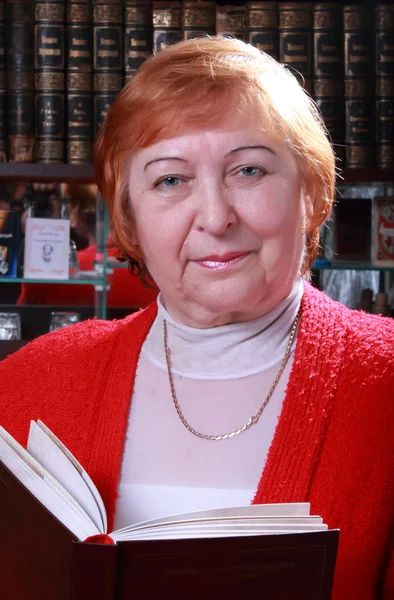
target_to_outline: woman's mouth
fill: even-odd
[[[196,261],[199,265],[205,268],[212,270],[223,270],[228,268],[242,261],[250,252],[234,252],[232,253],[228,253],[224,255],[214,255],[202,258]]]

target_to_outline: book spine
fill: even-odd
[[[121,0],[93,0],[94,54],[94,135],[105,119],[112,104],[122,88],[123,78],[123,6]]]
[[[156,53],[168,45],[178,42],[182,39],[182,25],[181,2],[176,0],[172,1],[166,1],[154,0],[153,5],[153,48]]]
[[[311,93],[312,87],[313,52],[312,37],[312,2],[285,2],[279,4],[279,54],[280,62],[286,64],[297,78],[307,92]]]
[[[6,66],[7,70],[6,97],[8,148],[8,162],[34,162],[35,130],[33,47],[34,34],[33,15],[33,2],[22,0],[12,0],[6,2]]]
[[[256,1],[248,3],[248,27],[249,43],[278,60],[279,56],[278,18],[278,2],[263,2]]]
[[[215,35],[216,5],[215,1],[206,0],[194,1],[184,0],[183,5],[182,21],[183,29],[183,37],[186,40],[206,35]]]
[[[376,146],[377,166],[383,168],[394,168],[394,4],[385,5],[381,4],[376,6]]]
[[[69,0],[67,6],[66,29],[66,158],[68,163],[79,164],[90,164],[92,160],[93,114],[93,48],[92,9],[90,0]]]
[[[233,5],[230,4],[226,5],[216,5],[216,34],[223,37],[237,38],[245,42],[248,38],[247,15],[247,5]]]
[[[359,4],[343,6],[345,104],[345,137],[346,145],[345,154],[346,158],[345,163],[348,168],[360,168],[374,165],[374,56],[373,33],[371,26],[373,20],[370,7]]]
[[[342,165],[344,158],[344,113],[343,90],[343,51],[342,14],[340,2],[330,2],[328,3],[317,3],[313,5],[313,35],[314,49],[313,86],[313,96],[320,110],[334,146],[336,154]]]
[[[65,136],[65,0],[36,0],[35,5],[35,92],[36,114],[36,161],[46,163],[64,163]]]
[[[71,544],[73,549],[72,556],[70,591],[70,600],[86,600],[90,598],[97,600],[113,600],[116,596],[115,591],[118,547],[115,545],[109,545],[79,542],[76,541]]]
[[[133,76],[140,66],[151,54],[153,50],[153,15],[152,0],[126,0],[124,11],[124,49],[125,83]]]
[[[6,49],[5,38],[5,23],[6,11],[5,0],[1,0],[0,3],[0,162],[7,162],[7,135],[6,122],[7,118],[6,111],[6,64],[5,53]]]

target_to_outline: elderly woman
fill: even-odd
[[[334,302],[307,283],[308,270],[317,252],[319,226],[330,214],[335,182],[334,155],[316,108],[291,74],[267,55],[237,40],[210,38],[179,43],[148,59],[117,98],[99,135],[96,147],[96,181],[110,209],[112,233],[123,256],[161,289],[157,303],[119,322],[91,321],[42,337],[0,364],[2,388],[2,424],[22,442],[26,442],[30,418],[40,418],[66,443],[97,483],[110,515],[110,527],[181,511],[253,503],[310,501],[313,514],[321,514],[331,528],[341,528],[341,537],[333,596],[334,600],[372,600],[378,597],[393,598],[393,573],[388,559],[394,500],[392,469],[393,412],[389,407],[394,391],[394,328],[391,320],[354,312]]]

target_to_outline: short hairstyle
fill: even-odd
[[[267,54],[250,45],[236,39],[216,37],[205,37],[184,41],[167,47],[144,62],[115,100],[104,123],[99,131],[95,146],[95,170],[97,185],[109,208],[112,237],[119,248],[120,254],[142,273],[147,273],[141,252],[136,242],[135,224],[129,200],[128,180],[130,159],[134,153],[157,142],[180,134],[192,128],[215,126],[225,117],[229,110],[236,110],[246,115],[251,114],[261,122],[261,128],[284,142],[297,157],[302,172],[304,193],[310,198],[313,206],[312,220],[308,228],[302,273],[306,273],[316,257],[319,239],[319,227],[330,214],[335,190],[335,157],[323,122],[317,107],[290,71]]]

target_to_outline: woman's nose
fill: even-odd
[[[197,205],[196,223],[197,229],[215,235],[220,235],[235,224],[237,220],[236,212],[230,200],[228,191],[219,185],[210,185],[203,192],[202,190],[197,199],[198,207]]]

